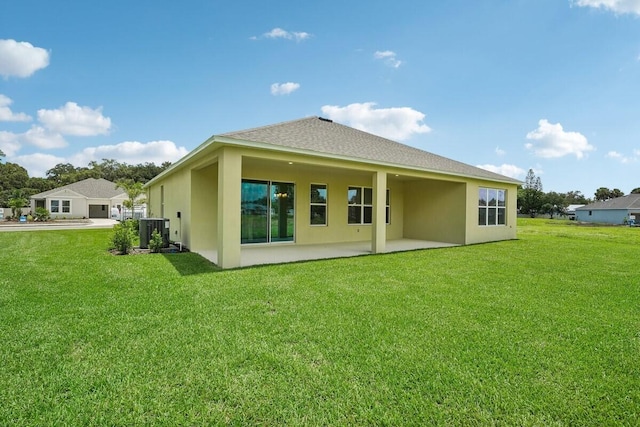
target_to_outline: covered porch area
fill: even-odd
[[[259,244],[241,246],[241,254],[240,267],[247,267],[259,265],[287,263],[303,261],[360,256],[372,254],[371,241],[362,241],[360,242],[349,242],[318,244],[298,244],[288,243],[263,245]],[[431,249],[458,246],[457,244],[431,241],[408,239],[387,240],[384,253],[389,253],[425,249]],[[214,263],[218,261],[217,250],[198,251],[199,254]]]

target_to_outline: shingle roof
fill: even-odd
[[[84,180],[63,186],[31,196],[31,198],[45,198],[49,195],[60,191],[66,189],[73,191],[88,198],[95,199],[109,199],[122,194],[126,192],[120,188],[116,189],[116,184],[103,178],[97,179],[93,178],[89,178]]]
[[[598,201],[587,205],[575,210],[609,210],[640,209],[640,194],[630,194],[628,195],[603,201]]]
[[[321,154],[338,156],[406,167],[410,167],[456,175],[508,182],[519,184],[518,180],[431,153],[318,117],[311,117],[302,119],[240,131],[225,133],[218,136],[314,152]]]

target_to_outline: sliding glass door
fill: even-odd
[[[248,180],[243,180],[241,191],[241,243],[263,243],[289,241],[294,241],[295,185],[290,183]]]

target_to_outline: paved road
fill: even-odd
[[[111,219],[91,219],[90,222],[80,223],[39,223],[41,224],[33,223],[22,224],[1,222],[0,225],[0,232],[21,231],[48,230],[77,229],[111,228],[119,222]]]

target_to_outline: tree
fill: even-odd
[[[605,201],[609,199],[610,197],[611,191],[609,188],[605,187],[599,187],[594,194],[596,202],[597,201]]]
[[[50,169],[46,171],[46,178],[56,183],[56,187],[69,184],[77,181],[77,173],[76,169],[72,164],[68,163],[60,163]]]
[[[26,188],[29,178],[27,170],[18,164],[7,162],[9,163],[0,163],[0,205],[6,204],[12,197],[14,191]]]
[[[585,205],[591,202],[580,192],[582,191],[570,191],[564,194],[564,201],[567,206],[571,204],[583,204]]]
[[[12,211],[12,215],[14,218],[22,216],[22,209],[28,203],[28,199],[25,198],[21,190],[14,190],[12,197],[9,201],[9,206]]]
[[[554,192],[550,192],[543,195],[542,200],[543,204],[541,208],[543,213],[549,214],[552,219],[555,214],[561,215],[565,213],[565,209],[568,205],[565,201],[565,195]]]
[[[611,198],[615,198],[624,196],[624,192],[616,188],[611,191]]]
[[[605,201],[610,199],[624,196],[624,193],[620,190],[616,188],[612,190],[606,187],[601,187],[596,190],[595,195],[595,200],[600,201]]]
[[[640,194],[640,187],[636,187],[638,188],[634,188],[631,192],[630,194]]]
[[[534,170],[530,169],[526,177],[524,186],[522,188],[518,193],[518,201],[520,206],[520,210],[522,213],[529,214],[533,219],[540,210],[543,204],[543,197],[542,184],[540,178],[535,176]]]
[[[136,202],[144,204],[145,200],[139,197],[144,194],[143,184],[129,179],[124,180],[120,180],[116,182],[116,189],[119,188],[123,189],[126,193],[129,199],[123,202],[125,207],[131,209],[131,218],[134,219],[134,209],[136,205]],[[123,220],[125,219],[123,215]]]

